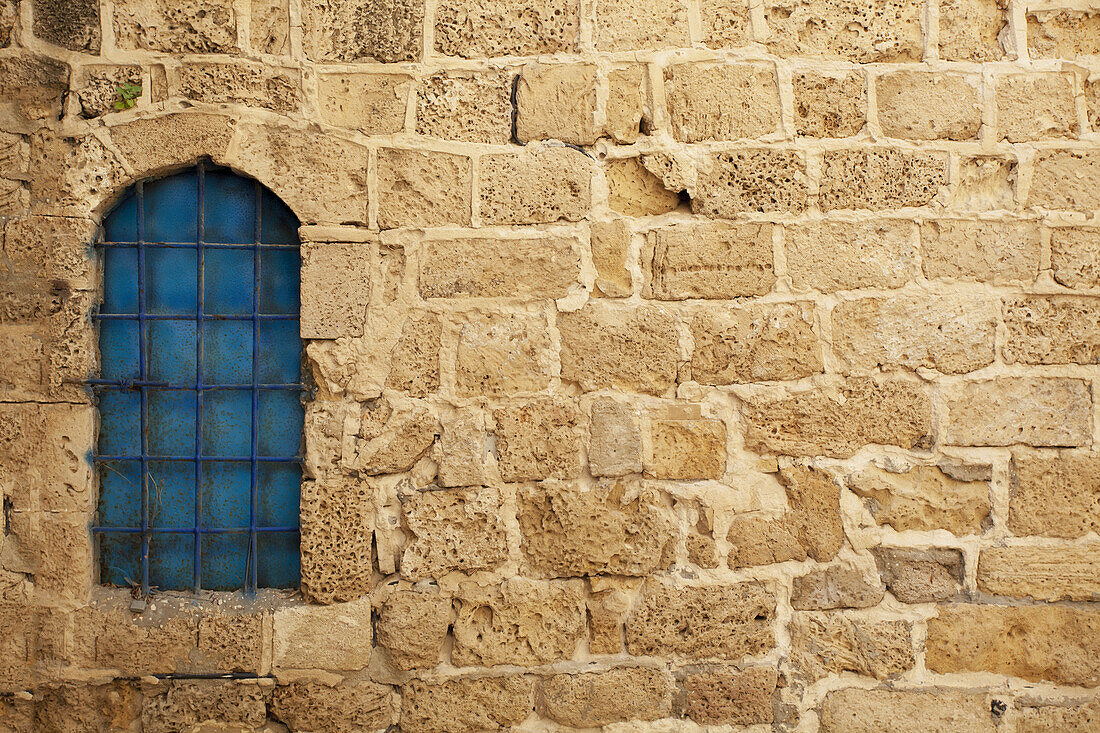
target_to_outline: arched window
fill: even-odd
[[[97,396],[100,422],[95,460],[99,484],[98,513],[94,527],[101,583],[164,589],[250,590],[260,587],[296,587],[299,582],[299,508],[303,412],[300,381],[299,290],[300,255],[296,216],[279,200],[257,182],[205,163],[177,175],[136,183],[105,220],[102,237],[103,300],[97,315],[102,374],[90,382]]]

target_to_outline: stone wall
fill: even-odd
[[[0,349],[0,730],[191,730],[208,720],[232,730],[604,730],[967,731],[1100,730],[1100,460],[1095,395],[1100,346],[1100,4],[983,0],[0,0]],[[272,188],[303,220],[302,331],[315,393],[306,410],[301,597],[156,594],[143,614],[130,612],[128,591],[97,587],[89,526],[96,488],[88,462],[96,411],[80,382],[96,371],[97,266],[90,245],[110,204],[132,183],[203,159],[230,166]],[[128,83],[142,86],[132,109],[118,91]],[[192,679],[226,671],[246,679]]]

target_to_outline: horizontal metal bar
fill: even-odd
[[[121,241],[117,242],[97,242],[94,246],[109,248],[131,248],[135,249],[139,247],[149,248],[186,249],[198,250],[199,246],[197,242],[144,242],[130,242]],[[245,244],[235,243],[212,243],[202,242],[202,248],[240,249],[252,251],[257,246],[262,250],[266,249],[275,250],[300,250],[300,244],[268,244],[264,243],[258,244],[249,243]]]
[[[92,460],[96,462],[107,462],[136,461],[143,460],[153,462],[193,462],[197,460],[211,462],[237,462],[248,463],[253,460],[251,456],[235,456],[231,457],[213,456],[175,456],[137,455],[93,455]],[[258,456],[254,459],[260,462],[285,463],[298,463],[302,461],[302,457],[272,457]]]
[[[195,528],[159,528],[149,527],[145,531],[150,534],[247,534],[251,531],[249,527],[237,528],[211,528],[207,527]],[[92,532],[99,533],[140,534],[143,530],[137,527],[128,527],[122,528],[94,526]],[[292,527],[257,527],[256,532],[273,533],[291,533],[301,531],[298,526]]]
[[[182,321],[193,322],[199,317],[195,314],[151,314],[147,313],[141,314],[115,314],[93,313],[91,318],[101,320],[134,320]],[[255,316],[250,314],[230,315],[204,314],[200,317],[204,320],[217,321],[251,321],[255,318],[262,320],[299,320],[299,314],[259,314]]]
[[[138,387],[154,388],[160,390],[180,390],[191,391],[196,390],[197,385],[174,385],[164,382],[93,379],[83,382],[93,387],[102,388],[131,389]],[[249,391],[255,388],[262,390],[296,390],[301,391],[307,389],[306,385],[298,383],[274,384],[250,384],[202,385],[202,391],[223,390],[236,390]]]

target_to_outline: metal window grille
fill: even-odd
[[[195,168],[166,178],[137,183],[106,219],[99,247],[103,269],[103,300],[97,315],[102,374],[89,382],[97,397],[101,423],[95,456],[100,492],[93,532],[97,540],[101,583],[163,589],[254,590],[258,587],[296,587],[299,582],[299,512],[302,428],[298,221],[290,210],[260,184],[204,162]]]

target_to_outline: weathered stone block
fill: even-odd
[[[954,549],[938,549],[920,550],[905,548],[876,547],[872,549],[880,575],[888,590],[902,603],[921,603],[940,602],[954,598],[962,591],[965,567],[961,551]]]
[[[375,516],[373,489],[369,483],[360,479],[342,476],[303,482],[301,492],[301,586],[306,598],[321,603],[355,600],[368,594],[371,590],[374,555],[372,545]]]
[[[776,149],[747,149],[712,154],[700,167],[698,173],[698,190],[692,201],[692,212],[715,218],[731,218],[742,212],[779,212],[800,213],[805,209],[807,201],[807,185],[804,156],[798,152]]]
[[[369,303],[371,261],[369,244],[361,243],[304,243],[302,247],[301,290],[306,295],[301,304],[301,334],[303,338],[316,338],[329,339],[362,335],[366,324],[366,311]]]
[[[439,445],[438,474],[437,478],[440,485],[446,487],[484,485],[489,479],[486,459],[488,454],[487,437],[484,414],[475,410],[462,410],[443,422]]]
[[[408,227],[426,227],[469,224],[472,193],[471,161],[467,156],[386,148],[379,151],[378,160],[379,200],[378,224],[381,229]]]
[[[75,138],[61,136],[47,129],[42,129],[31,138],[29,167],[30,171],[29,185],[31,212],[37,214],[85,217],[91,216],[96,206],[119,191],[127,177],[117,157],[96,137],[91,135]]]
[[[548,478],[568,479],[576,477],[580,470],[579,452],[581,444],[577,408],[571,400],[558,396],[544,396],[501,407],[492,412],[496,427],[498,459],[502,478],[507,482],[537,480]]]
[[[121,0],[114,5],[113,20],[115,43],[119,48],[129,50],[137,49],[170,53],[234,53],[238,52],[236,14],[231,0],[191,0],[181,3],[171,0]]]
[[[132,681],[119,681],[103,684],[80,683],[41,687],[35,690],[35,699],[26,701],[28,705],[34,705],[33,721],[29,720],[24,728],[0,711],[0,724],[13,731],[51,731],[61,733],[76,733],[84,731],[117,730],[140,724],[143,702],[140,684]],[[149,729],[162,730],[158,726]],[[0,710],[5,706],[0,702]]]
[[[0,96],[6,108],[9,104],[18,115],[29,120],[39,120],[61,116],[63,99],[69,85],[70,72],[67,64],[43,56],[27,55],[7,56],[0,59]]]
[[[269,109],[284,114],[298,111],[302,103],[301,94],[302,79],[299,71],[291,68],[281,68],[270,65],[235,61],[226,63],[204,62],[191,62],[183,64],[176,72],[176,93],[190,100],[211,104],[236,104]]]
[[[990,467],[980,467],[985,475],[970,475],[970,471],[958,472],[950,463],[942,466],[918,466],[902,471],[888,471],[872,466],[851,475],[847,483],[853,492],[866,500],[867,507],[879,524],[888,525],[898,532],[910,530],[929,531],[944,529],[958,536],[981,534],[990,525]]]
[[[843,608],[865,608],[877,605],[884,596],[886,588],[877,578],[871,579],[860,568],[844,565],[836,565],[812,572],[806,575],[794,578],[791,599],[792,607],[797,610],[831,610]]]
[[[778,679],[775,669],[764,667],[752,667],[742,670],[732,667],[714,667],[690,673],[681,680],[682,691],[681,698],[683,715],[702,725],[748,725],[772,723],[774,719],[773,708]]]
[[[861,63],[919,61],[922,55],[922,23],[924,4],[916,0],[877,0],[873,2],[850,4],[837,0],[766,0],[763,11],[768,33],[765,42],[771,52],[781,56],[811,56],[846,60]]]
[[[627,265],[629,255],[631,234],[626,222],[620,218],[609,222],[594,222],[590,225],[592,258],[597,272],[594,295],[602,295],[608,297],[629,297],[632,292],[632,277]]]
[[[452,600],[437,590],[416,589],[397,589],[382,605],[376,627],[378,643],[389,651],[391,659],[402,670],[437,667],[452,617]]]
[[[948,416],[944,439],[949,445],[979,445],[1002,446],[1022,443],[1037,446],[1073,446],[1091,444],[1092,401],[1088,384],[1080,380],[1064,378],[997,378],[986,381],[960,384],[948,391],[946,404]]]
[[[660,479],[718,479],[724,474],[726,465],[726,426],[719,420],[702,420],[650,419],[649,427],[648,453],[644,465],[646,475]]]
[[[880,221],[862,222],[825,221],[788,227],[784,231],[788,270],[792,285],[797,290],[817,290],[829,292],[867,287],[900,287],[910,279],[916,257],[915,226],[909,222],[886,219]]]
[[[1100,78],[1086,82],[1084,89],[1084,95],[1087,115],[1090,127],[1095,131],[1100,130]]]
[[[1051,72],[1035,74],[1011,74],[1000,76],[996,81],[997,137],[1012,142],[1022,142],[1039,139],[1075,137],[1079,131],[1077,122],[1074,75],[1070,73]],[[1038,99],[1044,100],[1041,106],[1035,105]]]
[[[1017,197],[1017,190],[1019,178],[1019,163],[1017,157],[1011,154],[993,154],[989,155],[962,155],[959,160],[959,173],[955,179],[949,205],[956,209],[976,211],[1013,210],[1018,208]]]
[[[1079,227],[1081,228],[1058,227],[1050,229],[1051,263],[1054,278],[1057,282],[1070,288],[1085,288],[1100,287],[1100,228]]]
[[[146,687],[143,697],[141,715],[141,729],[150,733],[171,733],[175,731],[192,729],[208,722],[256,728],[264,725],[267,718],[264,691],[252,681],[189,680],[170,682],[164,693],[156,694]]]
[[[913,152],[887,148],[866,148],[868,149],[829,150],[824,153],[824,172],[819,188],[819,204],[824,211],[839,209],[867,209],[876,210],[924,206],[930,204],[948,184],[948,159],[946,154],[937,152]]]
[[[577,311],[558,314],[558,327],[561,338],[561,379],[578,383],[583,390],[590,391],[607,388],[661,395],[675,385],[679,355],[678,335],[674,318],[659,307],[621,307],[595,302]]]
[[[646,67],[641,64],[633,64],[625,68],[613,69],[608,74],[608,97],[606,105],[605,133],[618,143],[629,144],[635,142],[642,132],[641,128],[646,111],[647,95],[647,76]]]
[[[776,132],[782,119],[776,75],[774,66],[761,64],[708,64],[694,63],[672,65],[664,69],[666,102],[674,139],[683,142],[699,142],[711,140],[731,140],[762,137]]]
[[[1027,597],[1041,601],[1091,601],[1100,597],[1100,576],[1097,572],[1096,558],[1100,552],[1100,542],[1081,545],[1031,547],[1016,545],[983,549],[978,559],[977,582],[979,590],[989,594],[1022,598]]]
[[[470,313],[459,330],[455,369],[456,391],[460,396],[499,395],[540,391],[549,387],[553,361],[550,338],[544,317],[515,314],[486,314]]]
[[[461,678],[437,680],[412,680],[401,689],[401,730],[411,733],[445,733],[462,730],[494,731],[509,728],[520,723],[533,712],[533,678],[525,676]]]
[[[763,295],[770,291],[775,282],[773,263],[772,228],[771,224],[713,222],[693,225],[678,225],[654,230],[648,234],[648,248],[652,253],[644,295],[663,300],[681,300],[699,298],[731,299],[743,296]]]
[[[666,671],[638,667],[613,669],[603,672],[555,675],[544,679],[536,688],[536,708],[543,716],[563,725],[581,728],[593,728],[621,721],[645,721],[668,717],[672,710],[672,678]]]
[[[336,126],[357,129],[369,135],[384,135],[404,131],[406,111],[412,82],[409,76],[394,74],[355,73],[323,73],[317,75],[318,93],[318,108],[321,119],[325,122]],[[386,182],[381,175],[380,182]]]
[[[275,669],[311,669],[331,671],[342,670],[352,671],[366,668],[370,659],[373,632],[370,599],[365,599],[327,606],[302,605],[281,607],[275,611],[273,624],[274,656]]]
[[[591,204],[591,185],[592,167],[588,158],[582,153],[569,148],[538,148],[530,146],[518,154],[497,154],[483,156],[480,161],[479,213],[486,224],[523,224],[548,223],[560,220],[575,221],[582,219],[588,212]]]
[[[608,188],[608,206],[616,213],[632,217],[654,216],[674,211],[680,205],[680,197],[678,193],[667,188],[662,180],[647,169],[639,156],[610,160],[605,163],[604,173]]]
[[[423,0],[353,0],[337,3],[330,0],[306,0],[302,7],[303,48],[307,57],[313,61],[327,61],[348,62],[369,59],[385,62],[418,61],[422,55]]]
[[[250,39],[252,50],[256,52],[275,55],[286,55],[289,50],[289,0],[251,0],[250,25]]]
[[[579,283],[581,265],[577,242],[565,236],[547,235],[534,238],[511,239],[495,238],[461,238],[426,241],[420,260],[419,291],[423,298],[499,297],[531,299],[552,299],[564,297],[573,286]]]
[[[98,0],[35,0],[32,4],[33,22],[33,32],[35,37],[74,51],[88,51],[92,53],[98,53],[100,46],[100,17]]]
[[[137,175],[143,177],[169,171],[181,165],[190,165],[207,156],[220,160],[224,159],[233,134],[229,118],[218,115],[185,112],[154,118],[140,119],[110,128],[112,140]],[[274,185],[275,181],[265,178],[265,185]]]
[[[436,11],[435,26],[435,48],[443,55],[471,58],[513,56],[531,56],[561,52],[573,52],[576,48],[579,26],[579,10],[577,0],[544,0],[540,2],[505,0],[490,2],[483,0],[443,0]]]
[[[516,90],[516,138],[523,143],[533,140],[553,139],[575,145],[592,145],[598,136],[594,120],[596,101],[596,66],[588,64],[534,65],[526,66],[521,72]]]
[[[0,47],[8,47],[11,43],[11,39],[18,13],[18,4],[17,0],[4,0],[0,5]]]
[[[709,48],[726,48],[746,46],[752,42],[748,0],[703,0],[700,9],[703,26],[703,41]]]
[[[115,669],[125,674],[165,673],[188,670],[190,656],[197,644],[197,623],[191,615],[178,614],[159,619],[135,616],[122,605],[114,605],[103,608],[83,606],[73,613],[72,623],[73,635],[71,659],[80,666]]]
[[[412,313],[404,322],[399,339],[391,354],[390,370],[385,383],[387,387],[400,390],[414,397],[426,397],[439,389],[439,354],[441,346],[442,324],[438,316],[431,313]]]
[[[226,671],[262,674],[267,672],[264,666],[270,662],[264,659],[265,651],[264,627],[271,616],[261,613],[244,613],[240,614],[207,614],[200,617],[198,624],[198,650],[209,659],[212,668]]]
[[[838,76],[811,71],[804,71],[793,74],[793,86],[795,98],[795,124],[797,133],[803,136],[824,138],[849,137],[861,132],[866,122],[867,92],[865,78],[861,72],[850,71]]]
[[[1074,59],[1079,56],[1100,54],[1100,14],[1082,5],[1080,9],[1029,10],[1026,16],[1027,26],[1027,42],[1028,50],[1032,58],[1051,58]]]
[[[939,8],[939,57],[944,60],[985,62],[1000,60],[1005,54],[998,37],[1007,24],[1007,2],[1003,0],[941,0]]]
[[[634,410],[628,405],[613,398],[598,398],[592,402],[588,448],[589,471],[595,476],[619,476],[642,471],[641,454],[642,448],[640,431]]]
[[[1040,230],[1036,221],[996,221],[931,220],[921,224],[922,269],[927,278],[946,278],[965,281],[986,282],[999,285],[1015,282],[1033,282],[1038,273],[1040,254]]]
[[[1100,364],[1100,324],[1096,321],[1100,313],[1100,301],[1094,298],[1071,296],[1019,296],[1004,299],[1003,315],[1007,336],[1003,349],[1004,360],[1009,363],[1042,364]]]
[[[333,733],[355,733],[359,731],[382,729],[396,724],[398,716],[397,699],[392,687],[368,681],[345,683],[334,687],[311,681],[297,681],[275,687],[271,702],[273,715],[292,730],[321,730]]]
[[[119,89],[125,85],[142,85],[142,67],[137,65],[114,66],[110,65],[89,65],[81,68],[74,84],[76,94],[81,106],[81,116],[91,119],[117,111],[114,104],[121,102]]]
[[[807,302],[737,309],[724,308],[699,311],[691,323],[694,348],[690,364],[692,380],[703,384],[717,385],[800,379],[823,371],[821,348],[813,331],[813,306]]]
[[[416,132],[421,135],[467,142],[494,143],[508,143],[511,137],[511,105],[512,75],[502,70],[483,72],[455,70],[438,72],[421,80],[417,88],[416,109]]]
[[[947,733],[953,731],[973,733],[993,733],[999,729],[990,712],[990,705],[986,695],[931,688],[925,691],[872,690],[851,688],[828,692],[822,707],[820,721],[822,733],[904,733],[915,729]]]
[[[1042,452],[1019,450],[1013,452],[1010,468],[1009,528],[1017,535],[1038,535],[1067,538],[1079,538],[1090,532],[1100,532],[1100,459],[1090,452]]]
[[[689,46],[688,10],[685,4],[679,0],[599,0],[596,7],[595,44],[598,51],[626,51],[638,49],[657,49]]]
[[[1090,213],[1100,208],[1100,153],[1089,151],[1075,151],[1051,149],[1044,149],[1037,152],[1034,161],[1034,168],[1029,200],[1030,205],[1048,209],[1077,211]]]
[[[3,403],[0,407],[0,474],[5,502],[14,512],[37,511],[75,513],[88,512],[92,506],[92,469],[84,457],[93,445],[96,416],[91,406],[65,404]]]
[[[412,580],[441,577],[451,572],[470,572],[494,567],[507,557],[508,551],[499,490],[491,487],[469,487],[441,490],[422,491],[404,500],[402,506],[405,527],[409,535],[401,560],[401,575]]]
[[[1070,700],[1060,704],[1028,704],[1016,703],[1019,709],[1016,726],[1017,733],[1044,733],[1057,730],[1069,730],[1093,733],[1100,729],[1100,702]]]
[[[982,122],[982,104],[977,81],[960,74],[914,71],[898,71],[885,74],[877,79],[878,118],[883,133],[888,137],[923,140],[962,140],[975,139]]]
[[[911,623],[906,621],[872,620],[853,614],[809,612],[796,612],[791,623],[792,664],[797,673],[814,681],[833,675],[849,672],[873,677],[882,680],[896,677],[913,667],[915,663]]]

